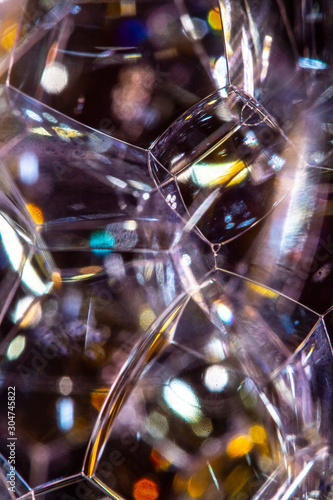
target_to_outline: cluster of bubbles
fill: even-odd
[[[6,500],[104,500],[114,498],[130,500],[230,500],[328,500],[333,498],[332,427],[333,394],[332,313],[333,246],[332,237],[332,123],[333,109],[330,7],[326,3],[242,0],[107,0],[103,1],[3,0],[0,4],[0,113],[0,327],[0,496]],[[9,386],[15,394],[15,404],[8,402]]]

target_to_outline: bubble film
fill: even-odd
[[[333,496],[332,421],[333,409],[333,330],[332,143],[333,139],[332,6],[330,1],[244,0],[2,0],[0,8],[0,500],[331,500]]]

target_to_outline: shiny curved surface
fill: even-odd
[[[332,8],[330,3],[242,0],[126,0],[63,2],[32,0],[12,2],[0,2],[0,443],[0,498],[6,500],[190,500],[194,498],[205,500],[328,500],[332,498],[333,331],[332,150]]]

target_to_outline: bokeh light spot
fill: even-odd
[[[73,387],[73,385],[72,381],[70,377],[64,376],[59,381],[59,390],[64,396],[68,396],[71,392]]]
[[[91,234],[90,241],[90,245],[94,254],[99,255],[107,255],[112,247],[115,245],[115,240],[113,236],[108,232],[98,230],[100,231],[95,231]]]
[[[35,184],[38,180],[39,169],[38,166],[38,160],[37,156],[33,153],[27,150],[20,158],[19,163],[19,167],[20,177],[22,181],[29,186]]]
[[[249,434],[251,439],[254,443],[260,444],[264,444],[265,443],[267,439],[267,435],[265,430],[262,426],[256,425],[255,425],[250,428]]]
[[[60,94],[66,87],[68,83],[68,71],[66,67],[62,64],[54,62],[46,67],[43,73],[41,80],[41,84],[45,91],[50,94]]]
[[[189,481],[188,486],[188,491],[189,495],[193,498],[197,498],[202,497],[206,488],[207,483],[207,479],[203,473],[199,473],[192,476]]]
[[[213,9],[209,11],[208,18],[208,22],[211,27],[215,30],[222,30],[222,27],[220,14],[218,10]]]
[[[167,470],[170,466],[170,462],[165,458],[154,448],[153,449],[150,456],[152,464],[157,471],[163,471]]]
[[[185,477],[177,473],[174,478],[173,483],[173,490],[178,494],[183,493],[187,490],[188,478]]]
[[[147,32],[145,27],[143,23],[137,19],[128,19],[122,22],[118,30],[117,35],[117,39],[120,47],[134,47],[141,44],[147,37]]]
[[[133,489],[133,495],[136,500],[156,500],[159,496],[159,490],[156,482],[148,478],[142,478],[135,483]]]
[[[15,41],[18,28],[18,24],[17,22],[13,22],[13,20],[8,20],[1,28],[2,33],[1,42],[2,47],[8,52],[12,49]]]
[[[7,350],[7,358],[12,361],[13,360],[17,359],[22,353],[25,347],[26,343],[26,337],[23,335],[19,335],[13,339],[9,345],[9,346]]]
[[[52,274],[52,281],[55,288],[56,289],[60,289],[62,284],[62,280],[61,275],[58,271],[54,271]]]
[[[220,392],[224,389],[228,382],[228,374],[227,370],[223,367],[218,365],[213,365],[208,367],[205,373],[205,377],[204,378],[206,387],[212,392]]]
[[[26,328],[35,326],[38,324],[42,317],[42,310],[40,302],[37,302],[31,305],[30,305],[32,301],[30,302],[31,297],[26,297],[28,305],[24,304],[23,307],[26,307],[26,311],[23,316],[20,322],[20,327],[22,328]],[[22,302],[26,301],[22,298]]]
[[[106,388],[99,388],[101,389],[97,389],[90,394],[90,398],[92,406],[98,411],[100,411],[106,398],[108,393],[108,389]]]
[[[228,455],[232,458],[236,458],[241,457],[245,455],[250,452],[253,446],[253,443],[249,436],[245,435],[240,435],[231,440],[228,445],[227,450]]]
[[[269,298],[276,298],[278,297],[278,293],[274,291],[260,285],[253,283],[249,283],[248,286],[254,291],[258,294],[264,297]]]
[[[163,394],[165,400],[171,409],[187,422],[195,422],[199,420],[201,416],[200,403],[191,386],[190,386],[185,382],[179,379],[173,379],[164,387]]]
[[[208,418],[203,418],[198,422],[196,422],[192,424],[192,429],[195,434],[200,437],[208,437],[211,433],[213,430],[212,421]]]
[[[151,325],[154,320],[155,320],[156,316],[152,309],[148,306],[143,308],[141,313],[140,314],[140,326],[145,330]]]
[[[219,303],[217,306],[217,311],[220,318],[223,322],[229,325],[230,324],[233,322],[233,316],[232,312],[229,307],[222,303]]]
[[[149,433],[154,437],[158,439],[162,439],[168,433],[169,427],[167,418],[163,415],[157,411],[153,411],[146,419],[146,427]]]
[[[28,203],[26,206],[35,223],[41,225],[39,224],[43,224],[44,220],[43,214],[41,209],[36,205],[32,203]]]

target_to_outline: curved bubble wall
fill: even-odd
[[[0,500],[333,500],[333,234],[333,71],[333,2],[323,0],[0,0]]]

